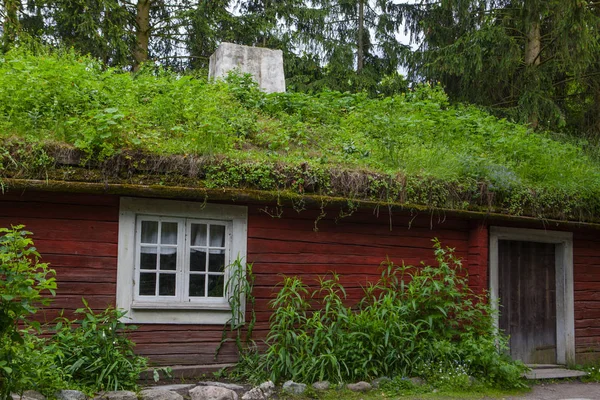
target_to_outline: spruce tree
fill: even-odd
[[[600,50],[599,37],[600,19],[598,2],[590,0],[423,0],[416,4],[403,4],[399,6],[401,20],[406,23],[414,42],[420,43],[420,47],[405,60],[414,79],[441,82],[453,100],[480,104],[515,120],[530,123],[532,127],[556,129],[568,128],[575,131],[599,134],[598,123],[600,116],[597,105],[600,77],[599,62]]]

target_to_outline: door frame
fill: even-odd
[[[489,279],[490,297],[492,308],[496,311],[495,318],[495,325],[498,330],[499,308],[498,295],[499,291],[498,260],[498,240],[504,240],[549,243],[555,244],[556,310],[556,344],[557,364],[575,365],[574,299],[573,276],[573,232],[550,231],[546,230],[501,227],[491,226],[490,230],[489,243]]]

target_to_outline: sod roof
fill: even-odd
[[[99,63],[74,53],[38,51],[37,55],[18,49],[0,57],[0,178],[6,186],[57,187],[66,190],[92,190],[94,184],[127,192],[173,193],[174,197],[220,196],[297,202],[303,199],[344,202],[351,208],[361,203],[501,214],[576,221],[600,222],[600,163],[587,143],[549,133],[534,133],[525,126],[499,119],[473,106],[451,105],[441,88],[425,86],[395,97],[372,99],[365,95],[325,91],[311,95],[295,93],[261,94],[247,77],[231,76],[227,82],[211,83],[203,76],[182,75],[149,66],[137,74],[102,67]]]

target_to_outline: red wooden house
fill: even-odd
[[[254,266],[257,322],[255,337],[265,336],[270,313],[268,303],[282,274],[298,275],[308,282],[331,271],[338,272],[350,298],[358,298],[366,282],[379,277],[378,265],[388,257],[398,263],[434,262],[431,239],[437,237],[444,246],[454,247],[468,270],[472,287],[477,291],[489,290],[493,299],[501,298],[499,326],[511,335],[511,354],[528,363],[574,364],[597,358],[600,353],[600,240],[598,224],[548,220],[513,215],[423,208],[398,204],[382,207],[364,200],[351,215],[339,218],[347,205],[346,200],[303,195],[306,211],[296,212],[292,203],[269,193],[138,184],[71,182],[67,179],[35,180],[5,179],[8,188],[0,197],[0,226],[23,224],[33,233],[38,250],[57,272],[58,292],[52,306],[44,311],[49,320],[62,309],[73,310],[79,307],[83,296],[98,310],[112,304],[125,309],[139,329],[132,335],[137,351],[159,365],[202,365],[235,362],[236,348],[227,344],[215,360],[215,351],[230,313],[225,291],[229,264],[239,256]]]

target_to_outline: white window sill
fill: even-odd
[[[211,310],[220,311],[229,311],[230,307],[228,303],[196,303],[188,302],[190,303],[172,302],[147,302],[133,301],[131,308],[135,310],[171,310],[175,311],[180,310],[202,310],[213,311]]]

